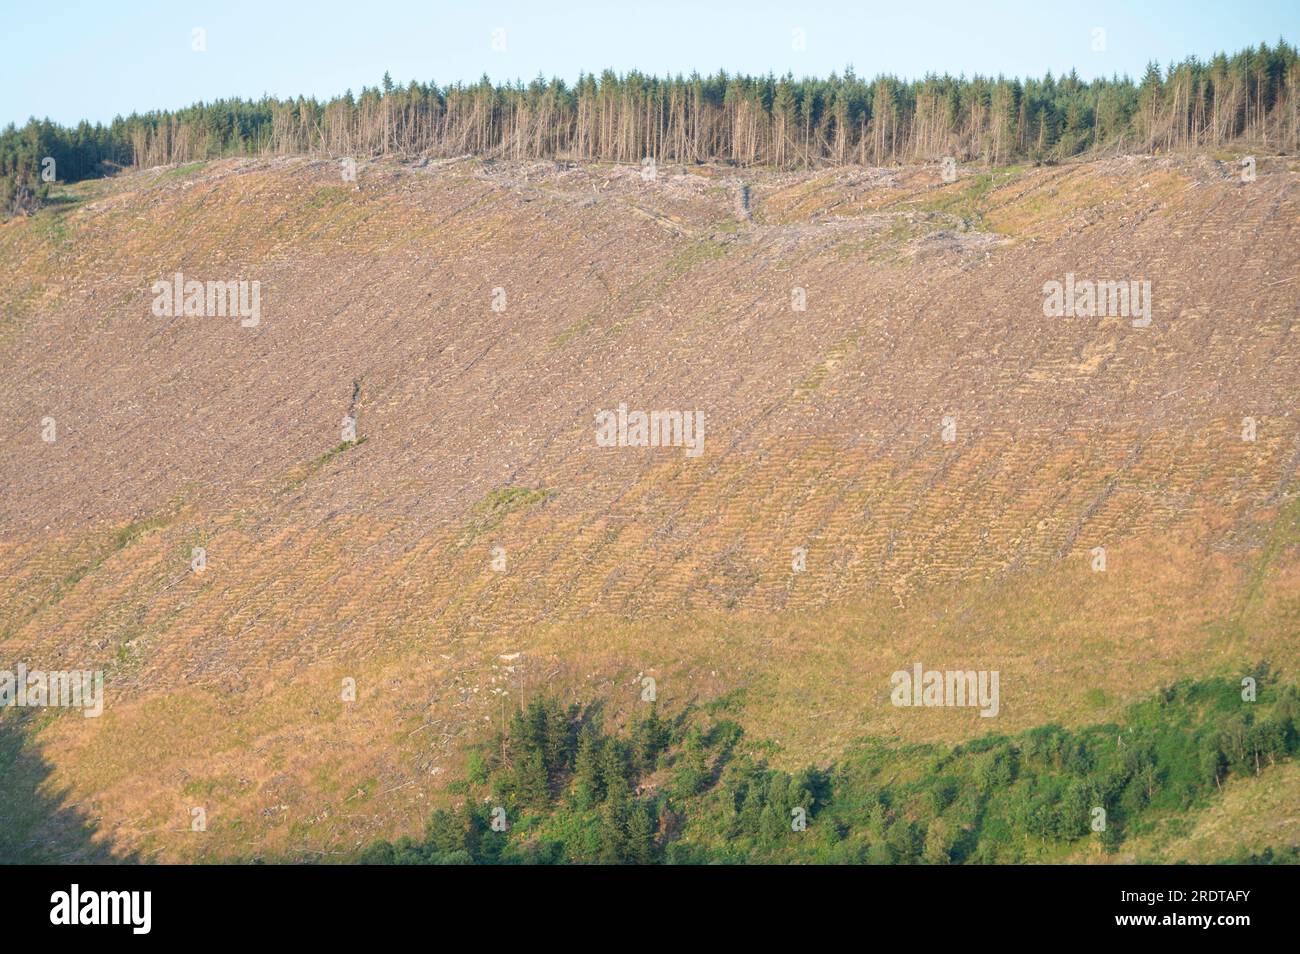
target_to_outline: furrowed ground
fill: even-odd
[[[1128,157],[1042,168],[964,169],[948,184],[937,167],[746,173],[748,209],[729,168],[662,166],[653,182],[624,166],[466,160],[363,163],[356,183],[342,181],[336,161],[231,158],[69,186],[47,210],[0,225],[0,668],[105,669],[106,713],[5,710],[0,856],[51,859],[108,856],[172,861],[245,857],[348,857],[374,838],[416,833],[464,772],[465,748],[502,724],[504,708],[541,690],[625,715],[652,675],[664,710],[731,696],[736,717],[781,767],[828,763],[864,734],[904,742],[958,742],[992,730],[1099,723],[1177,678],[1238,677],[1263,660],[1293,683],[1300,623],[1300,336],[1300,207],[1295,160],[1260,157],[1254,182],[1224,158]],[[1278,777],[1239,781],[1180,841],[1142,846],[1165,857],[1197,857],[1247,817],[1261,848],[1296,835]],[[1001,714],[892,707],[889,674],[919,661],[929,668],[1001,671]],[[153,317],[151,284],[180,272],[188,279],[261,282],[261,324],[244,329],[237,318]],[[617,406],[704,412],[704,451],[596,446],[594,416]],[[1043,284],[1067,277],[1151,281],[1153,319],[1043,317]],[[354,409],[359,443],[340,443],[340,420]],[[206,808],[208,832],[190,832],[191,807]],[[190,573],[192,547],[206,548],[207,569]],[[356,679],[357,701],[340,701],[343,679]],[[806,572],[792,572],[793,549],[806,548]],[[41,440],[44,417],[57,421],[57,441]]]

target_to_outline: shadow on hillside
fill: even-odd
[[[0,716],[0,864],[122,863],[139,861],[134,855],[118,857],[107,840],[95,840],[96,826],[82,811],[66,803],[66,792],[54,792],[47,781],[54,769],[26,739],[27,723],[33,719],[30,714],[15,716],[12,709]]]

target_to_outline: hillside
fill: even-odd
[[[9,850],[31,857],[136,856],[146,860],[346,856],[376,838],[416,833],[464,772],[465,748],[502,724],[504,707],[542,688],[617,718],[636,709],[647,675],[665,712],[728,697],[734,716],[782,769],[835,761],[862,735],[920,744],[1104,721],[1177,678],[1239,677],[1264,660],[1293,683],[1300,629],[1299,198],[1295,160],[1260,156],[1253,182],[1227,157],[1127,157],[1045,167],[961,167],[947,184],[938,166],[739,173],[725,167],[661,165],[651,182],[634,166],[466,159],[363,163],[350,183],[331,159],[231,159],[135,172],[67,187],[40,213],[0,224],[0,479],[0,659],[34,668],[106,670],[105,715],[6,710],[0,724],[26,744],[0,786],[12,826]],[[919,661],[931,668],[1001,671],[1001,713],[892,707],[889,674]],[[1044,317],[1044,285],[1067,277],[1151,281],[1151,319]],[[260,319],[153,316],[153,283],[179,272],[196,281],[260,281]],[[597,446],[596,414],[619,407],[703,413],[704,450]],[[208,831],[190,832],[191,807],[205,807]],[[206,569],[190,572],[193,547],[205,548]],[[792,572],[793,549],[806,548],[806,571]],[[358,441],[340,432],[353,413]]]

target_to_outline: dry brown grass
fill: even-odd
[[[461,769],[464,746],[500,721],[499,687],[604,704],[615,719],[636,701],[640,674],[654,675],[666,709],[731,697],[736,717],[788,767],[831,760],[859,735],[948,742],[1055,721],[1077,725],[1114,718],[1126,703],[1178,678],[1236,673],[1264,658],[1293,679],[1300,614],[1294,299],[1297,206],[1293,171],[1263,169],[1253,192],[1187,161],[1119,160],[942,184],[935,168],[754,176],[755,223],[736,223],[721,174],[667,176],[656,186],[615,167],[454,163],[428,171],[379,162],[345,189],[331,162],[226,160],[170,175],[143,173],[79,187],[87,199],[50,221],[0,225],[3,368],[0,417],[13,423],[0,458],[0,659],[107,669],[109,706],[99,721],[64,713],[25,728],[51,772],[41,789],[80,809],[115,850],[167,861],[249,855],[329,857],[376,837],[415,832]],[[197,278],[261,278],[264,326],[249,336],[212,318],[161,324],[148,315],[148,283],[179,268]],[[1151,277],[1159,294],[1155,327],[1140,335],[1121,319],[1044,321],[1040,283],[1065,274]],[[591,414],[619,403],[706,411],[706,455],[594,448]],[[893,709],[888,674],[918,661],[931,668],[999,669],[1003,714]],[[996,246],[926,244],[953,214],[1012,240]],[[359,444],[333,454],[354,379],[362,381]],[[519,488],[548,491],[519,506],[486,506]],[[45,413],[61,422],[56,445],[38,439]],[[207,548],[208,571],[186,572],[192,546]],[[188,831],[191,806],[207,808],[208,832]],[[941,416],[958,417],[957,442],[939,440]],[[508,288],[506,315],[488,309],[493,286]],[[791,286],[807,288],[808,312],[790,311]],[[1091,547],[1107,547],[1107,572],[1090,571]],[[490,570],[490,546],[507,550],[508,572]],[[808,572],[789,571],[796,546],[808,547]],[[1246,415],[1260,422],[1256,443],[1238,436]],[[499,655],[518,652],[522,669],[506,674]],[[339,700],[346,677],[358,682],[356,703]]]

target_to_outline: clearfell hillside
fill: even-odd
[[[0,662],[0,669],[104,671],[102,716],[51,708],[1,710],[0,854],[13,858],[178,860],[349,858],[375,839],[421,834],[430,811],[480,797],[478,744],[509,727],[512,707],[542,696],[602,710],[607,728],[638,719],[647,699],[675,719],[707,707],[727,713],[775,769],[836,764],[866,736],[900,746],[1105,724],[1179,679],[1295,678],[1300,632],[1300,332],[1300,196],[1294,159],[1259,157],[1252,176],[1232,159],[1154,157],[1037,167],[851,167],[796,173],[474,159],[360,163],[353,181],[335,160],[235,159],[137,172],[69,188],[45,211],[0,225]],[[1296,844],[1292,771],[1264,763],[1259,775],[1209,783],[1213,802],[1189,829],[1145,832],[1124,857],[1223,857],[1214,834],[1249,816],[1252,849]],[[897,705],[895,673],[914,668],[999,673],[996,706]],[[661,812],[655,834],[661,848],[676,831]]]

